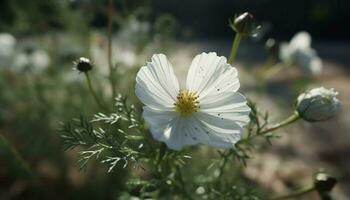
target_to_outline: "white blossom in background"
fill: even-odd
[[[50,58],[47,52],[41,49],[37,49],[39,50],[35,50],[30,57],[32,65],[35,69],[36,70],[40,71],[43,70],[49,66],[50,62]]]
[[[29,70],[36,73],[40,72],[47,68],[50,64],[51,60],[48,54],[45,50],[40,49],[36,49],[31,52],[21,52],[16,55],[13,62],[13,66],[12,67],[17,71],[22,71]]]
[[[150,23],[146,21],[142,21],[131,15],[127,20],[123,21],[122,25],[120,30],[116,36],[115,41],[113,44],[113,56],[115,63],[118,63],[122,65],[122,67],[131,68],[140,63],[136,63],[140,60],[142,60],[144,52],[139,52],[136,50],[140,47],[145,48],[146,43],[149,41],[149,37],[151,29]],[[122,73],[127,69],[124,68],[117,69]]]
[[[282,61],[283,62],[288,65],[294,65],[309,73],[313,75],[319,75],[322,70],[322,61],[315,50],[311,46],[311,37],[309,33],[303,31],[298,33],[293,37],[289,43],[284,42],[280,45],[280,49],[279,56]]]
[[[23,71],[28,65],[29,67],[30,60],[29,62],[29,58],[25,52],[21,52],[21,53],[16,54],[13,64],[12,69],[15,69],[13,70],[20,72],[18,71]]]
[[[15,54],[16,38],[10,34],[8,33],[0,33],[0,67],[4,67],[4,66],[8,67],[12,62],[14,54]]]
[[[136,67],[136,65],[140,65],[140,61],[146,57],[147,52],[143,51],[141,52],[137,52],[135,47],[128,41],[123,41],[117,36],[113,38],[112,49],[112,61],[113,65],[117,65],[116,68],[118,72],[122,74],[126,71],[131,68]],[[108,75],[109,71],[108,69],[107,54],[107,44],[108,46],[107,40],[104,36],[98,33],[93,33],[91,38],[90,47],[90,54],[92,59],[97,67],[96,68],[99,72],[103,74]]]
[[[7,67],[7,68],[18,72],[28,70],[35,72],[39,72],[48,67],[50,63],[50,58],[48,54],[45,50],[39,48],[35,48],[31,51],[27,51],[23,48],[21,48],[22,42],[18,42],[17,46],[17,41],[15,37],[10,34],[6,33],[0,33],[0,67]]]
[[[95,64],[96,68],[95,69],[100,73],[104,75],[108,75],[109,73],[108,65],[107,52],[107,39],[101,34],[97,32],[92,32],[91,36],[90,47],[90,51],[91,59]],[[112,56],[114,57],[114,53]]]
[[[335,116],[340,110],[340,101],[335,97],[339,94],[333,89],[327,89],[323,87],[319,87],[321,88],[316,88],[308,91],[304,93],[300,94],[297,100],[297,110],[301,117],[306,120],[311,122],[327,120]]]
[[[145,21],[142,21],[131,15],[128,19],[122,22],[121,28],[117,35],[117,38],[122,41],[128,41],[137,46],[147,41],[151,30],[151,26],[149,22]]]
[[[228,63],[225,57],[220,57],[213,53],[202,53],[194,58],[189,68],[185,83],[179,82],[174,73],[173,67],[164,54],[157,54],[153,55],[152,60],[140,69],[136,78],[136,95],[145,106],[143,108],[143,116],[145,120],[150,126],[150,130],[154,138],[167,144],[168,147],[174,150],[179,150],[185,146],[199,144],[207,144],[219,148],[233,148],[235,143],[241,139],[243,132],[243,128],[249,121],[249,117],[250,109],[244,96],[237,92],[240,86],[237,70]]]
[[[119,44],[119,46],[117,42],[117,44],[113,46],[113,58],[115,63],[121,64],[126,67],[129,68],[131,68],[135,66],[137,62],[137,59],[136,50],[128,45]]]

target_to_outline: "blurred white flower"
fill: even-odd
[[[155,139],[166,143],[168,147],[175,150],[180,150],[184,145],[205,144],[220,148],[233,148],[235,143],[240,140],[243,132],[243,128],[249,121],[249,117],[250,109],[244,96],[237,92],[240,86],[237,70],[228,63],[225,57],[219,57],[214,53],[202,53],[194,58],[188,72],[186,82],[182,85],[178,81],[175,75],[171,64],[165,55],[161,54],[157,54],[153,55],[152,60],[140,69],[136,78],[136,96],[145,104],[143,114],[144,119],[150,126],[150,131]]]
[[[137,55],[136,50],[129,45],[122,41],[117,39],[114,39],[112,47],[112,61],[113,65],[118,64],[117,70],[121,73],[123,73],[129,68],[135,67],[140,56],[142,56],[141,54]],[[97,67],[96,68],[100,73],[108,75],[109,71],[108,70],[107,49],[107,41],[101,35],[95,34],[91,42],[90,51],[91,57]]]
[[[127,67],[129,68],[134,67],[137,61],[137,56],[135,50],[129,47],[118,45],[119,46],[114,46],[113,51],[113,56],[115,63],[121,63],[122,65]]]
[[[7,66],[11,64],[13,57],[15,52],[16,38],[10,34],[6,33],[0,33],[0,67],[3,66]]]
[[[290,65],[294,65],[299,67],[305,71],[314,75],[320,74],[322,70],[322,60],[318,56],[316,51],[311,48],[311,37],[309,33],[303,31],[298,33],[293,37],[289,43],[282,43],[280,46],[280,50],[279,54],[280,58],[285,64]]]
[[[297,100],[297,110],[301,117],[306,120],[312,122],[326,120],[333,117],[339,112],[340,108],[340,102],[336,97],[338,93],[333,89],[326,89],[323,87],[319,87],[321,88],[316,88],[301,94]]]
[[[15,57],[12,68],[16,71],[20,71],[24,70],[28,65],[29,67],[30,60],[29,62],[29,58],[27,54],[23,52],[20,53],[15,56]]]
[[[143,43],[148,39],[151,28],[150,24],[146,21],[142,21],[133,16],[132,16],[127,19],[128,20],[123,21],[123,23],[119,32],[117,36],[120,40],[124,41],[128,41],[135,45],[139,45]]]
[[[33,52],[30,58],[32,64],[35,69],[40,71],[48,67],[50,63],[50,58],[47,52],[43,50],[39,49]]]
[[[91,61],[92,59],[96,67],[95,69],[100,73],[104,75],[108,75],[109,73],[108,67],[107,52],[107,42],[105,37],[103,37],[103,35],[97,32],[92,32],[90,44],[90,49]]]
[[[13,62],[13,68],[17,71],[22,71],[28,69],[34,72],[40,72],[42,71],[49,66],[50,62],[50,58],[47,52],[43,50],[39,49],[36,49],[32,51],[34,52],[21,52],[16,55]]]

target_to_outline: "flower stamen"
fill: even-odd
[[[181,90],[177,96],[177,102],[173,104],[176,106],[176,111],[182,116],[186,117],[193,113],[193,112],[197,112],[200,107],[199,106],[198,96],[196,92],[192,92],[187,90]]]

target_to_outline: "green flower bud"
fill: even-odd
[[[231,28],[238,33],[239,33],[244,36],[250,36],[255,34],[257,29],[256,22],[255,24],[255,19],[253,15],[247,12],[246,12],[242,14],[236,17],[235,17],[234,21],[230,23]]]
[[[320,172],[318,173],[317,173],[314,179],[314,186],[317,191],[322,194],[323,193],[327,193],[331,191],[336,184],[337,182],[336,178],[332,177],[328,174],[324,172]]]
[[[316,88],[301,94],[298,98],[296,104],[299,115],[305,120],[311,122],[321,121],[329,119],[335,116],[340,110],[340,103],[336,96],[339,93],[331,89],[329,90],[322,87]]]
[[[90,59],[84,57],[80,57],[77,61],[74,62],[76,69],[81,72],[86,72],[91,70],[93,66],[90,60]]]

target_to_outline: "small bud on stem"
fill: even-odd
[[[336,184],[337,182],[336,178],[332,177],[328,174],[324,172],[321,172],[317,173],[314,179],[314,186],[317,191],[321,193],[327,193],[331,191]]]
[[[83,72],[86,78],[87,83],[89,90],[89,91],[100,108],[104,110],[108,110],[100,100],[93,87],[89,72],[93,67],[92,63],[91,63],[90,59],[84,57],[80,57],[77,61],[74,62],[75,68],[76,69],[80,72]]]
[[[236,33],[235,38],[233,42],[229,58],[228,63],[232,64],[235,60],[235,59],[240,42],[243,36],[244,37],[251,36],[255,35],[259,27],[260,26],[256,26],[255,20],[252,14],[246,12],[236,17],[235,17],[233,21],[230,21],[230,26]]]
[[[255,24],[255,19],[253,15],[247,12],[246,12],[236,17],[235,18],[233,22],[231,22],[231,28],[236,32],[242,35],[243,36],[249,36],[254,34],[257,29],[256,22]]]
[[[75,66],[76,69],[81,72],[85,72],[90,71],[93,67],[92,63],[91,63],[90,59],[84,57],[80,57],[77,61],[74,62]]]
[[[316,88],[301,94],[297,100],[297,110],[300,116],[305,120],[310,122],[314,122],[326,120],[331,118],[335,116],[340,110],[340,101],[335,96],[339,93],[331,89],[326,89],[323,87],[319,87],[321,88]]]

